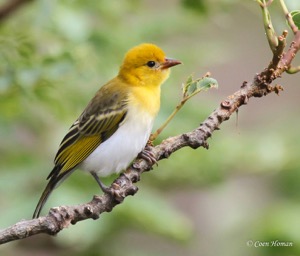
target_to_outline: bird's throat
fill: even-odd
[[[142,114],[144,112],[149,113],[154,119],[159,110],[160,106],[160,98],[161,90],[160,86],[158,87],[148,87],[142,86],[140,87],[135,87],[131,88],[131,92],[129,96],[129,103],[130,101],[136,110]]]

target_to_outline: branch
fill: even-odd
[[[28,3],[32,1],[33,0],[7,0],[7,3],[0,7],[0,22],[4,20],[4,19],[8,17],[14,12],[17,10],[26,3]]]
[[[299,38],[299,30],[295,23],[291,14],[288,10],[285,4],[284,0],[280,0],[280,2],[281,6],[286,18],[288,24],[291,29],[296,37],[298,36]],[[300,66],[292,67],[290,64],[286,70],[288,74],[294,74],[300,71]],[[299,45],[291,45],[299,49]],[[295,44],[297,44],[297,40],[296,39]],[[291,53],[293,54],[293,50]]]
[[[288,10],[285,4],[284,0],[280,0],[280,3],[286,18],[288,23],[294,34],[296,34],[298,30],[298,28],[295,24],[292,18],[292,16],[290,12]]]
[[[248,103],[249,99],[253,97],[261,97],[274,92],[278,94],[283,89],[280,85],[272,86],[271,84],[274,80],[282,75],[290,66],[300,47],[300,32],[297,31],[291,44],[285,54],[283,54],[287,32],[285,30],[279,39],[279,42],[269,66],[261,72],[255,75],[251,83],[243,82],[240,89],[220,103],[219,107],[211,113],[203,123],[193,131],[165,139],[161,144],[151,148],[153,155],[157,161],[169,157],[171,154],[184,147],[190,147],[194,149],[201,147],[208,148],[207,140],[211,137],[214,131],[218,130],[221,124],[228,119],[242,106]],[[94,196],[91,202],[73,206],[61,206],[50,209],[48,215],[37,219],[21,221],[12,226],[0,231],[0,244],[6,243],[10,241],[21,239],[41,233],[45,233],[53,235],[70,225],[86,219],[98,219],[101,213],[112,211],[114,207],[123,201],[127,196],[135,194],[139,189],[132,184],[140,180],[141,174],[152,169],[152,164],[149,163],[142,159],[138,158],[134,162],[126,171],[117,178],[111,186],[112,194],[105,194],[101,196]]]

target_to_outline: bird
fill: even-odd
[[[88,104],[82,113],[71,126],[60,144],[54,160],[54,166],[47,178],[48,183],[42,194],[34,211],[33,218],[38,218],[47,200],[54,189],[73,173],[77,169],[91,173],[103,192],[109,192],[108,187],[99,179],[125,170],[129,165],[141,152],[147,160],[151,161],[151,155],[144,151],[152,131],[154,120],[160,108],[161,86],[169,76],[171,67],[181,64],[181,61],[166,57],[164,51],[156,45],[151,43],[143,43],[130,49],[125,55],[117,76],[102,86]]]

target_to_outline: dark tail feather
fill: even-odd
[[[51,193],[54,189],[56,186],[56,184],[58,183],[51,179],[47,185],[40,198],[33,215],[33,219],[36,218],[38,218],[42,209],[45,204]]]
[[[42,194],[37,205],[35,210],[33,214],[33,219],[36,218],[38,218],[40,214],[42,209],[49,197],[53,190],[63,181],[72,173],[74,169],[72,170],[66,171],[63,173],[57,176],[58,175],[53,175],[50,179],[50,180]]]

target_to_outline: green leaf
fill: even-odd
[[[187,79],[185,83],[183,85],[183,95],[186,95],[188,88],[193,81],[193,77],[191,74]]]
[[[201,91],[205,91],[212,88],[218,88],[218,83],[216,79],[209,77],[204,77],[193,80],[192,76],[193,75],[189,76],[186,82],[183,87],[184,98],[185,97],[189,97],[194,95],[200,92]]]
[[[295,24],[298,28],[299,30],[300,28],[300,11],[298,10],[294,10],[296,11],[292,11],[291,14],[293,20]]]

